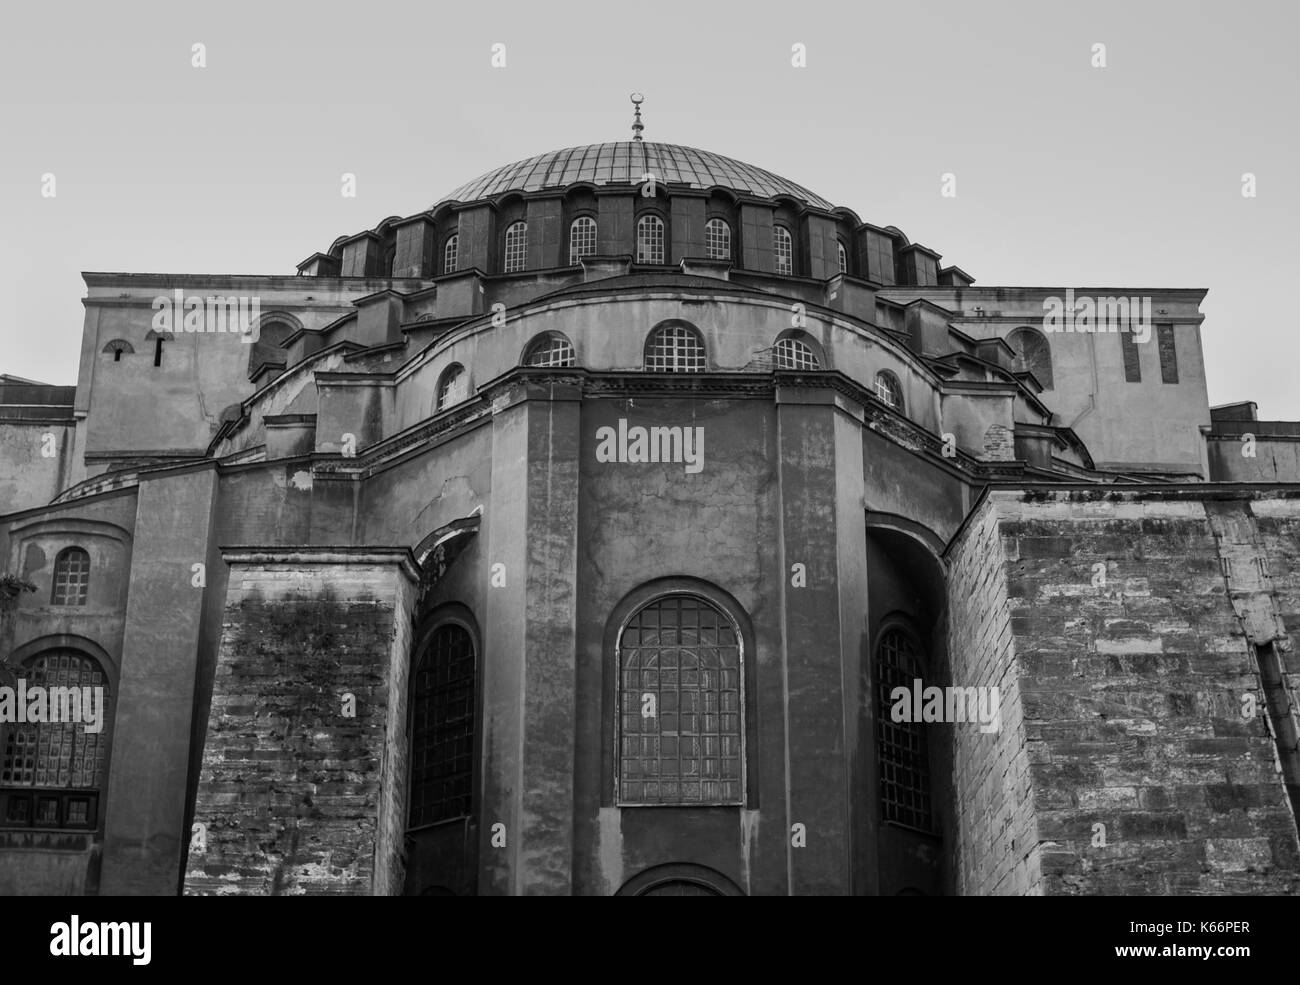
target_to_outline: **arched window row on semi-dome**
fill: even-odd
[[[686,322],[675,320],[663,323],[652,330],[647,337],[644,355],[644,370],[650,372],[701,372],[707,369],[706,346],[698,329]]]
[[[782,334],[775,342],[773,348],[773,361],[776,368],[786,370],[819,370],[823,368],[822,361],[818,351],[804,333],[792,330]]]
[[[897,376],[888,370],[881,370],[876,375],[874,385],[875,393],[880,400],[900,413],[905,411],[902,386]]]
[[[546,332],[531,341],[526,348],[523,360],[524,366],[543,368],[570,367],[575,366],[575,350],[569,339],[559,332]]]
[[[442,411],[465,400],[469,394],[469,380],[468,373],[460,363],[453,363],[444,370],[439,379],[436,394],[435,411]]]

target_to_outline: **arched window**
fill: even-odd
[[[522,221],[517,221],[508,227],[505,234],[504,247],[504,273],[524,271],[527,260],[527,224]]]
[[[880,795],[883,819],[927,832],[933,830],[928,752],[924,722],[914,721],[894,722],[891,712],[895,702],[891,696],[895,688],[906,688],[910,695],[918,682],[924,679],[919,647],[911,633],[900,624],[886,628],[879,639],[876,655],[877,692],[877,743],[880,772]]]
[[[457,269],[458,259],[458,234],[452,234],[445,242],[443,253],[442,274],[448,274],[453,272]]]
[[[1034,328],[1023,327],[1015,330],[1007,337],[1008,344],[1017,352],[1013,364],[1017,372],[1030,372],[1042,385],[1045,390],[1053,390],[1052,360],[1049,341]]]
[[[111,352],[114,362],[120,362],[123,354],[133,354],[134,350],[130,343],[124,340],[119,339],[108,342],[103,348],[102,352],[107,354]]]
[[[283,369],[287,364],[288,354],[284,348],[284,344],[297,330],[294,326],[286,322],[270,319],[261,324],[257,329],[256,339],[249,348],[248,374],[250,379],[256,377],[263,366],[269,365]]]
[[[729,224],[725,220],[718,218],[709,219],[705,226],[707,255],[710,259],[721,260],[730,260],[732,256],[731,247],[731,232]]]
[[[791,233],[784,226],[773,226],[775,270],[777,274],[789,275],[793,273],[793,249]]]
[[[43,687],[48,701],[59,700],[58,722],[51,704],[44,721],[0,723],[0,824],[13,827],[94,829],[99,823],[99,798],[104,785],[111,713],[106,676],[96,659],[74,650],[52,650],[28,659],[14,673],[27,682],[28,690]]]
[[[381,263],[381,275],[391,277],[394,271],[396,255],[396,244],[385,247]]]
[[[78,547],[69,547],[60,552],[55,559],[51,600],[52,605],[78,606],[87,604],[90,564],[88,552]]]
[[[795,337],[785,336],[776,341],[774,348],[774,360],[777,368],[788,370],[818,370],[822,368],[816,352],[805,342]]]
[[[665,228],[663,220],[657,216],[651,214],[642,216],[637,223],[637,262],[642,263],[661,264],[665,262]]]
[[[651,372],[700,372],[706,369],[706,355],[703,341],[698,331],[688,324],[677,322],[670,322],[658,327],[651,332],[647,339],[644,362],[645,370]]]
[[[436,411],[441,411],[466,399],[468,395],[468,377],[464,368],[459,364],[453,364],[442,373],[437,391]]]
[[[837,247],[838,269],[841,274],[848,272],[848,262],[847,251],[843,243],[837,241]]]
[[[741,641],[737,627],[722,611],[701,597],[682,593],[661,597],[637,610],[620,634],[618,648],[618,679],[617,800],[622,804],[742,804],[744,797],[743,754],[743,674]]]
[[[569,261],[570,265],[577,264],[581,257],[595,254],[597,247],[597,225],[594,219],[588,216],[580,216],[571,223],[570,230],[570,240]]]
[[[409,827],[417,827],[468,815],[472,812],[476,655],[473,641],[467,629],[456,623],[446,623],[435,630],[419,661],[413,676],[410,772],[411,777]]]
[[[891,371],[882,370],[875,376],[875,388],[877,396],[884,402],[901,413],[904,412],[903,390],[898,379]]]
[[[569,367],[575,364],[575,355],[573,346],[564,335],[557,333],[545,333],[530,344],[526,351],[524,364],[531,367]]]

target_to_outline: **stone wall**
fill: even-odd
[[[284,554],[227,554],[231,572],[195,814],[202,831],[191,839],[185,888],[186,894],[331,895],[398,894],[403,882],[402,835],[405,822],[406,682],[414,572],[403,552],[325,549]],[[349,714],[348,695],[355,699],[354,716]]]
[[[953,890],[958,895],[1039,894],[1043,891],[1040,853],[1029,783],[1034,749],[1026,740],[1020,689],[1022,671],[1012,644],[1013,629],[1008,609],[1006,573],[997,512],[986,500],[966,526],[949,557],[949,664],[953,686],[999,686],[1001,729],[983,734],[974,723],[953,724],[949,734],[956,831],[944,832]]]
[[[1261,691],[1254,646],[1274,631],[1295,706],[1296,662],[1289,631],[1295,624],[1300,505],[1294,493],[1183,489],[1178,491],[993,492],[951,551],[954,679],[963,646],[975,645],[969,661],[986,660],[979,640],[992,637],[984,624],[996,617],[996,589],[983,583],[1004,571],[1015,671],[1023,714],[1023,741],[1015,733],[1016,704],[1003,695],[1003,730],[994,762],[978,761],[975,776],[958,760],[959,835],[958,892],[1022,892],[1020,884],[969,877],[1005,863],[982,801],[1006,754],[1023,742],[1030,769],[1043,893],[1052,894],[1267,894],[1300,892],[1300,845]],[[1278,583],[1246,573],[1277,571]]]

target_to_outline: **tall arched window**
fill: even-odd
[[[504,273],[524,271],[527,260],[527,224],[522,221],[517,221],[507,228],[504,241]]]
[[[702,337],[694,327],[682,322],[668,322],[654,329],[647,338],[644,362],[645,370],[651,372],[700,372],[706,369],[706,354]]]
[[[791,336],[784,336],[776,341],[774,348],[774,360],[777,368],[788,370],[818,370],[822,368],[816,352],[806,342]]]
[[[446,274],[454,272],[457,268],[458,262],[458,234],[452,234],[445,242],[443,253],[442,273]]]
[[[417,827],[468,815],[472,812],[476,657],[473,639],[465,628],[453,622],[437,627],[419,660],[413,675],[410,772],[411,776],[409,827]]]
[[[838,269],[841,274],[848,272],[848,262],[847,251],[843,243],[837,241],[837,249]]]
[[[27,660],[14,672],[27,681],[28,690],[41,686],[50,701],[59,693],[59,721],[53,721],[52,706],[44,721],[0,723],[0,824],[20,827],[93,829],[98,826],[100,797],[104,786],[111,714],[106,675],[96,659],[75,650],[50,650]]]
[[[620,804],[740,804],[744,802],[743,711],[743,665],[741,641],[737,627],[722,611],[703,598],[683,593],[664,596],[638,609],[621,632],[618,647],[618,681],[617,798]]]
[[[721,218],[712,218],[705,225],[707,255],[710,259],[721,260],[730,260],[732,256],[731,247],[731,232],[729,224]]]
[[[1008,337],[1007,342],[1016,352],[1014,367],[1017,372],[1030,371],[1046,390],[1053,390],[1053,377],[1050,344],[1042,334],[1033,328],[1024,327],[1014,330]]]
[[[637,223],[637,262],[642,263],[661,264],[665,262],[665,228],[663,220],[659,217],[651,214],[642,216]]]
[[[924,681],[919,644],[902,624],[887,627],[878,641],[876,656],[877,691],[877,743],[880,772],[880,795],[883,819],[928,832],[933,829],[928,751],[924,722],[914,721],[895,722],[891,713],[894,703],[891,694],[895,688],[906,688],[911,695],[917,681]]]
[[[546,333],[531,342],[526,351],[524,365],[532,367],[569,367],[575,364],[575,355],[573,346],[565,336],[559,333]]]
[[[87,603],[90,568],[90,561],[88,553],[79,547],[69,547],[60,552],[56,557],[54,568],[51,601],[53,605],[79,606]]]
[[[459,364],[452,364],[441,376],[437,392],[436,411],[441,411],[466,399],[468,395],[468,377],[464,367]]]
[[[899,412],[905,412],[902,387],[897,377],[891,372],[887,370],[882,370],[875,376],[875,388],[877,396],[884,402]]]
[[[777,274],[789,275],[793,273],[793,249],[791,233],[784,226],[773,226],[775,270]]]
[[[597,225],[594,219],[588,216],[580,216],[571,223],[570,230],[570,240],[569,261],[570,265],[577,264],[581,257],[595,254],[597,247]]]

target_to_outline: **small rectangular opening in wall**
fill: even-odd
[[[1277,761],[1291,805],[1293,817],[1300,831],[1300,820],[1296,817],[1300,808],[1300,733],[1297,728],[1297,712],[1288,687],[1282,661],[1272,642],[1255,647],[1268,725],[1275,744]]]

